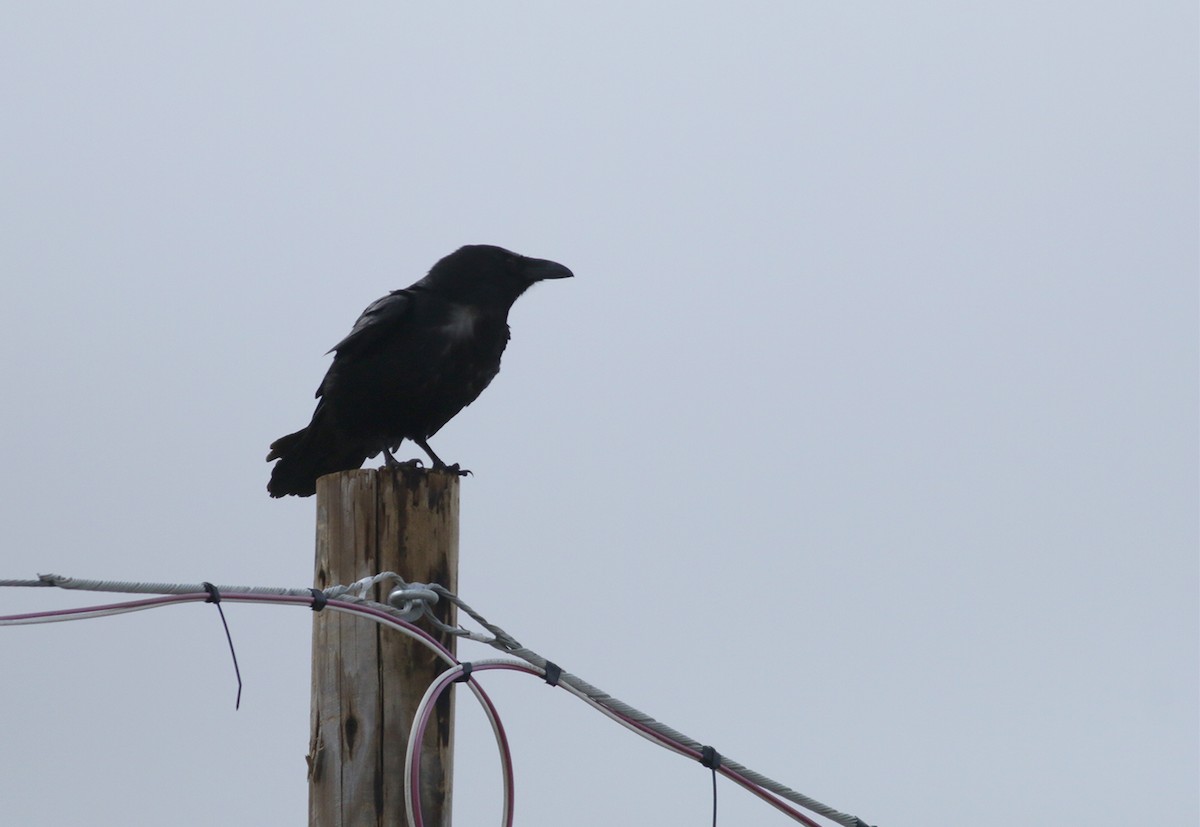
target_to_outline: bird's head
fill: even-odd
[[[496,246],[488,245],[467,245],[437,262],[420,284],[461,302],[472,304],[498,304],[511,305],[525,290],[538,281],[573,277],[573,273],[566,267],[556,262],[524,256]]]

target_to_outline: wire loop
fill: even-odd
[[[414,583],[402,588],[393,589],[388,595],[387,603],[399,612],[404,619],[412,622],[425,615],[432,617],[431,608],[440,599],[436,592],[419,584]]]

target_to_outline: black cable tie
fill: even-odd
[[[240,708],[240,699],[243,684],[230,631],[220,603],[222,598],[217,587],[209,582],[205,582],[201,584],[209,596],[205,602],[216,604],[226,635],[235,671],[238,687],[235,705],[235,710]]]
[[[313,598],[311,608],[313,612],[320,612],[326,607],[328,600],[326,593],[322,590],[313,587],[310,591],[311,591]]]
[[[547,661],[544,670],[544,678],[546,683],[552,687],[557,686],[562,674],[562,669],[555,663]]]
[[[465,682],[469,681],[473,670],[473,663],[469,661],[460,663],[461,669],[460,674],[455,678],[455,682]]]
[[[712,777],[713,814],[712,821],[713,827],[717,826],[717,771],[721,765],[721,755],[712,746],[701,746],[700,763],[705,767],[711,769]]]

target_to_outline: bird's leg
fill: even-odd
[[[389,446],[385,444],[381,447],[384,455],[385,467],[393,469],[400,468],[420,468],[422,464],[419,458],[404,462],[397,461],[392,453]]]
[[[431,469],[438,470],[443,470],[463,476],[469,475],[473,472],[465,469],[461,469],[459,464],[448,465],[441,460],[433,451],[429,446],[427,440],[422,438],[413,438],[413,441],[427,453],[433,464]]]
[[[432,468],[436,470],[445,469],[448,467],[433,451],[428,444],[427,440],[422,438],[413,438],[413,441],[424,450],[432,461]]]

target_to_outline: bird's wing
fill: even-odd
[[[377,300],[367,307],[356,321],[350,333],[328,351],[341,353],[351,350],[356,350],[377,339],[379,335],[394,327],[411,309],[414,300],[408,290],[397,290]]]

